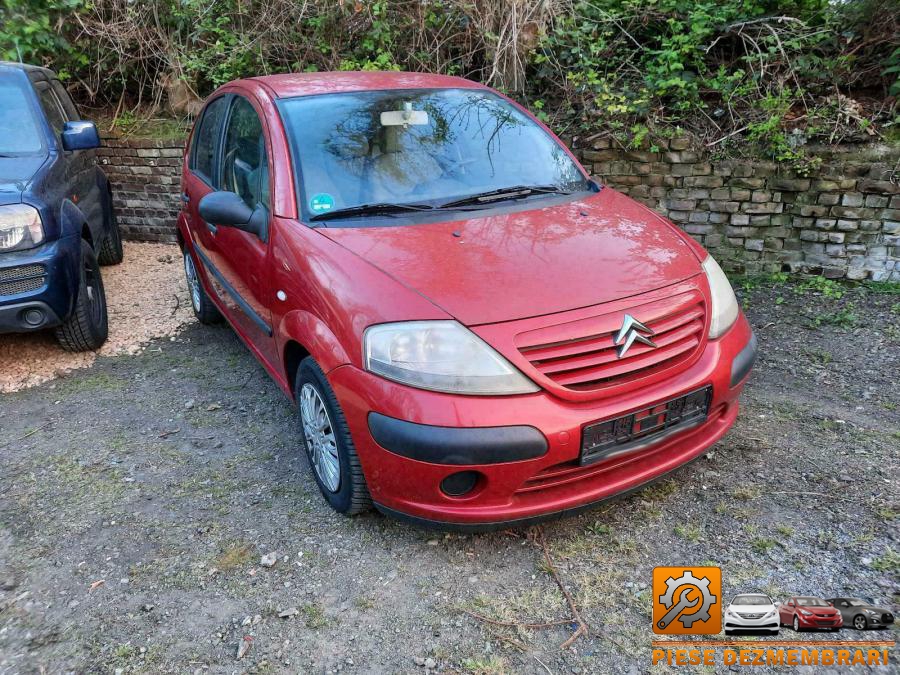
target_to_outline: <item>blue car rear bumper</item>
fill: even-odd
[[[0,333],[24,332],[54,327],[66,320],[72,312],[76,298],[80,276],[81,240],[77,235],[56,240],[30,250],[0,253]]]

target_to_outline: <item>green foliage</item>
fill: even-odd
[[[623,147],[658,149],[662,141],[684,131],[715,147],[716,153],[731,154],[749,149],[790,165],[800,175],[815,175],[818,160],[805,155],[804,146],[811,140],[865,139],[896,134],[895,107],[886,97],[900,92],[900,0],[648,0],[521,0],[523,20],[510,24],[506,0],[453,0],[352,2],[275,0],[0,0],[0,57],[48,64],[81,85],[75,92],[92,105],[133,108],[166,100],[175,84],[202,97],[232,79],[274,72],[342,70],[417,70],[460,75],[506,89],[532,107],[540,119],[572,135],[612,135]]]

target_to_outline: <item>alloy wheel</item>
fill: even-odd
[[[337,492],[340,487],[340,459],[338,453],[334,427],[323,398],[315,387],[308,383],[304,383],[301,389],[299,403],[304,436],[312,465],[321,483],[331,492]]]
[[[199,280],[193,260],[189,252],[185,250],[184,255],[184,265],[186,277],[193,307],[196,312],[200,312],[201,296],[201,289]]]
[[[793,620],[793,628],[795,632],[799,632],[800,630],[799,621],[797,616],[795,616]]]
[[[866,621],[864,617],[860,615],[854,618],[854,627],[858,630],[864,630],[866,627]]]

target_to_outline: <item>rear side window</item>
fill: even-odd
[[[206,108],[197,130],[192,149],[190,166],[193,171],[199,175],[208,183],[214,186],[215,166],[215,158],[221,124],[226,108],[226,98],[222,97],[211,102]]]
[[[80,117],[76,106],[65,88],[59,80],[52,80],[51,83],[52,88],[58,99],[69,121],[78,121]]]

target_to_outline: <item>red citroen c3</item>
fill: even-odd
[[[178,233],[194,310],[204,324],[224,316],[298,408],[303,444],[321,492],[335,510],[350,515],[370,507],[423,524],[476,530],[515,525],[574,510],[643,485],[700,455],[726,433],[738,413],[738,397],[757,354],[756,340],[719,265],[694,241],[652,210],[592,180],[569,150],[538,120],[514,102],[487,87],[459,78],[421,74],[344,72],[275,75],[232,82],[213,93],[196,123],[185,156]]]

